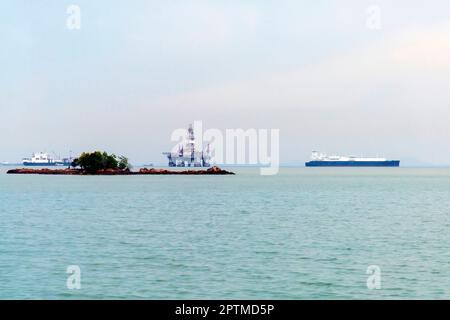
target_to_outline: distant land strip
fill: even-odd
[[[173,170],[150,168],[142,168],[138,171],[115,169],[106,169],[98,170],[94,172],[81,169],[51,169],[45,168],[37,169],[23,168],[8,170],[6,174],[27,174],[50,175],[234,175],[234,173],[229,171],[224,170],[216,166],[215,166],[205,170]]]

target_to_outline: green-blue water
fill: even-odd
[[[282,168],[278,176],[260,176],[257,169],[233,169],[237,176],[144,176],[122,177],[32,176],[6,175],[4,166],[0,173],[0,298],[67,299],[76,298],[203,299],[339,299],[450,298],[450,169],[378,168],[371,169],[355,168]],[[69,290],[66,285],[68,265],[78,265],[81,269],[81,290]],[[381,269],[381,290],[369,290],[366,285],[368,265],[378,265]]]

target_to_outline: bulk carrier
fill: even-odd
[[[345,156],[339,156],[335,155],[329,156],[323,153],[312,151],[311,161],[305,163],[305,167],[399,167],[400,163],[400,160],[389,160],[385,158],[369,158],[365,157]]]

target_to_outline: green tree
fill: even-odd
[[[83,152],[78,158],[73,161],[72,166],[75,167],[79,166],[84,170],[90,172],[95,172],[99,170],[112,169],[117,169],[119,164],[119,163],[115,155],[108,155],[106,152],[97,151],[93,152]]]
[[[118,162],[115,155],[114,154],[110,155],[109,155],[105,152],[103,152],[102,156],[102,160],[103,168],[106,169],[114,169],[118,167]]]
[[[122,170],[130,170],[131,168],[131,164],[130,166],[129,161],[127,157],[123,156],[119,156],[118,159],[119,160],[118,164],[118,168]]]

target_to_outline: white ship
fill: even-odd
[[[329,156],[323,153],[316,151],[312,151],[311,161],[304,163],[308,167],[320,167],[333,166],[356,167],[397,167],[401,164],[399,160],[389,160],[385,158],[378,158],[380,157],[373,158],[365,157],[347,156],[343,156],[333,155]]]
[[[31,158],[23,158],[22,162],[24,166],[45,166],[70,165],[72,161],[68,158],[60,159],[55,159],[48,155],[47,153],[40,152],[38,153],[34,153]]]

